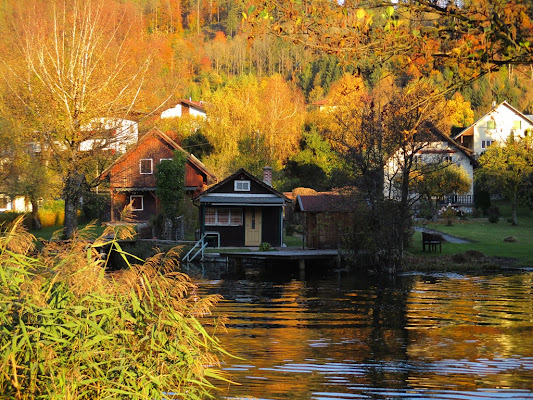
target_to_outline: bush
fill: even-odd
[[[106,211],[110,208],[110,199],[109,194],[99,194],[92,192],[88,191],[83,195],[82,215],[83,219],[88,222],[95,220],[101,220]]]
[[[103,249],[121,250],[117,241],[105,241],[104,236],[93,242],[83,239],[85,232],[67,242],[46,244],[41,253],[34,255],[34,237],[20,229],[21,218],[0,239],[0,278],[3,282],[0,294],[0,325],[2,329],[0,362],[3,367],[0,376],[0,390],[2,398],[21,399],[102,399],[106,398],[157,399],[165,398],[200,399],[211,397],[212,379],[225,379],[220,371],[218,358],[223,352],[216,338],[209,334],[199,321],[216,303],[218,296],[199,298],[190,294],[196,289],[187,276],[176,271],[178,254],[175,249],[166,254],[158,254],[140,265],[130,265],[130,269],[109,274],[105,274],[106,257],[100,257]],[[132,238],[131,227],[107,228],[103,235],[114,234],[119,239]],[[163,396],[167,391],[174,394]]]
[[[500,217],[500,213],[499,208],[495,206],[492,206],[487,209],[488,221],[491,223],[496,223],[499,221]]]
[[[270,243],[266,242],[262,242],[259,247],[259,251],[270,251],[272,248]]]
[[[39,216],[43,228],[50,227],[57,225],[57,212],[56,212],[52,210],[42,209],[40,210],[39,211]]]
[[[20,213],[11,211],[6,211],[1,213],[0,214],[0,225],[2,225],[9,224],[13,222],[19,217],[24,215],[24,213]]]

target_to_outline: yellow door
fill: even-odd
[[[247,208],[245,212],[245,246],[259,246],[262,238],[261,234],[262,230],[262,217],[261,208]]]

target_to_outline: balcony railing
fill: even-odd
[[[472,195],[460,195],[450,194],[452,195],[447,195],[440,198],[439,199],[439,204],[443,204],[445,205],[449,204],[454,205],[473,205],[474,203],[474,196]]]

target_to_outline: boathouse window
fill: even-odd
[[[234,190],[237,191],[250,191],[250,181],[248,180],[240,180],[242,181],[237,180],[235,181],[234,182]]]
[[[488,120],[487,123],[487,129],[494,129],[496,128],[496,124],[494,120]]]
[[[205,221],[205,225],[216,225],[216,209],[212,208],[206,208],[205,211],[204,219]]]
[[[243,225],[243,212],[241,208],[237,208],[235,209],[231,209],[230,216],[230,225],[236,226],[240,226]]]
[[[140,162],[140,174],[153,174],[153,160],[151,159],[141,159]]]
[[[514,121],[513,122],[513,129],[518,130],[522,129],[521,128],[521,120],[516,120]]]
[[[205,225],[216,226],[241,226],[243,223],[243,215],[242,208],[206,208],[205,210],[204,217]]]
[[[144,209],[143,195],[131,195],[130,198],[130,202],[132,205],[132,210],[135,211],[141,211]]]

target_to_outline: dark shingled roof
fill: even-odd
[[[315,195],[297,195],[297,207],[298,211],[315,213],[328,212],[352,212],[356,210],[359,199],[353,195],[347,195],[331,192],[326,192],[322,193],[318,193]]]

